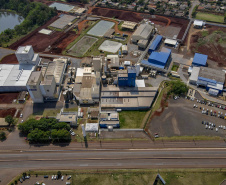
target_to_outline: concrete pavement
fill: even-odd
[[[55,150],[51,151],[51,150],[38,151],[34,150],[26,151],[18,151],[0,152],[0,178],[2,181],[0,184],[6,184],[17,174],[26,170],[51,169],[59,170],[68,169],[131,169],[138,168],[142,169],[149,168],[155,168],[159,169],[166,168],[226,168],[226,158],[225,156],[226,148],[218,148],[220,149],[212,148],[207,149],[205,148],[198,148],[182,149],[169,148],[167,149],[105,149],[86,150],[61,150],[59,151]],[[4,176],[6,171],[11,172]]]

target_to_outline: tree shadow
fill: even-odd
[[[88,147],[88,143],[86,135],[84,138],[85,146],[87,149]]]

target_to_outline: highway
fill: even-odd
[[[156,169],[165,168],[226,168],[226,148],[180,148],[138,149],[88,149],[84,148],[72,149],[65,149],[41,150],[32,148],[34,149],[20,150],[2,150],[0,153],[0,178],[2,182],[0,184],[6,184],[17,174],[26,170],[37,169],[83,169],[87,168],[92,169],[114,169],[119,168],[123,169],[146,168],[158,168]],[[8,174],[9,170],[11,174]]]

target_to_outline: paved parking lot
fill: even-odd
[[[210,136],[219,136],[223,137],[226,133],[226,130],[220,129],[217,133],[215,129],[221,125],[226,126],[226,120],[217,117],[204,114],[201,113],[200,107],[214,111],[219,112],[217,111],[221,111],[225,116],[226,110],[220,109],[215,107],[211,107],[207,105],[201,104],[196,101],[187,100],[183,98],[176,100],[175,101],[172,97],[169,101],[168,109],[167,107],[160,116],[156,116],[151,120],[150,125],[151,134],[158,133],[160,137],[169,136],[167,137],[176,136],[197,136],[201,135]],[[202,121],[207,121],[216,124],[216,126],[213,130],[205,129],[205,125],[202,124]],[[198,108],[193,108],[193,104],[197,104]]]
[[[42,175],[38,175],[38,177],[34,176],[31,176],[30,179],[26,179],[25,181],[22,182],[24,183],[18,182],[18,184],[29,185],[33,185],[37,184],[38,181],[40,185],[43,183],[46,185],[64,185],[67,183],[65,182],[70,182],[70,180],[67,180],[68,175],[67,178],[65,175],[63,181],[60,179],[56,180],[52,180],[51,176],[52,177],[50,174],[48,178],[44,178],[44,176]]]

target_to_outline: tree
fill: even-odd
[[[155,11],[154,9],[150,9],[149,13],[152,15],[156,12]]]
[[[0,131],[0,140],[2,141],[6,139],[6,133],[2,131],[1,133]]]
[[[61,175],[61,171],[58,171],[57,174],[58,178],[60,178],[62,174]]]
[[[11,115],[7,115],[5,118],[5,123],[6,121],[9,125],[9,126],[14,123],[14,120],[12,116]]]
[[[226,24],[226,12],[224,15],[224,21]]]
[[[171,88],[171,93],[176,94],[174,95],[179,95],[186,94],[188,90],[188,89],[187,85],[182,82],[178,80],[174,81],[172,81],[170,82]]]

